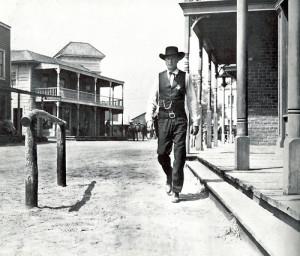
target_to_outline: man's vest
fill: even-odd
[[[185,108],[185,96],[186,92],[185,77],[185,72],[179,70],[178,74],[175,77],[172,85],[171,85],[166,71],[159,73],[159,112],[160,112],[159,116],[167,116],[163,113],[169,114],[170,118],[179,117],[186,117]],[[173,113],[176,115],[171,114],[169,113]]]

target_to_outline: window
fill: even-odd
[[[3,78],[4,80],[5,76],[5,51],[0,49],[0,78]]]

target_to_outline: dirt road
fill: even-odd
[[[185,170],[185,184],[181,196],[183,201],[174,205],[164,191],[164,176],[156,160],[156,141],[134,142],[78,142],[68,141],[67,146],[67,187],[63,188],[56,186],[56,143],[38,145],[39,173],[39,207],[28,211],[24,206],[24,146],[0,147],[0,255],[108,255],[112,256],[151,255],[179,256],[208,255],[258,255],[232,231],[234,227],[206,194],[201,192],[201,186],[189,171]]]

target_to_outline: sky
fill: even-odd
[[[0,21],[11,26],[11,49],[16,50],[30,50],[44,55],[53,56],[70,41],[89,43],[106,55],[102,62],[102,75],[117,79],[125,82],[124,89],[124,113],[126,121],[146,111],[146,104],[150,90],[157,73],[165,69],[165,63],[158,57],[159,53],[164,53],[166,46],[173,45],[178,46],[180,51],[184,51],[184,19],[183,12],[179,5],[180,0],[41,0],[0,0]],[[183,62],[179,62],[179,68],[183,68]]]

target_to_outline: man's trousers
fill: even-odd
[[[162,167],[167,177],[167,184],[172,184],[172,188],[173,192],[181,192],[183,184],[184,178],[184,174],[183,170],[186,158],[186,142],[187,124],[187,119],[182,117],[161,119],[158,120],[158,130],[159,128],[158,137],[158,151],[157,149],[158,156],[158,160]],[[174,144],[174,156],[173,169],[171,165],[170,152],[171,154],[173,144]]]

